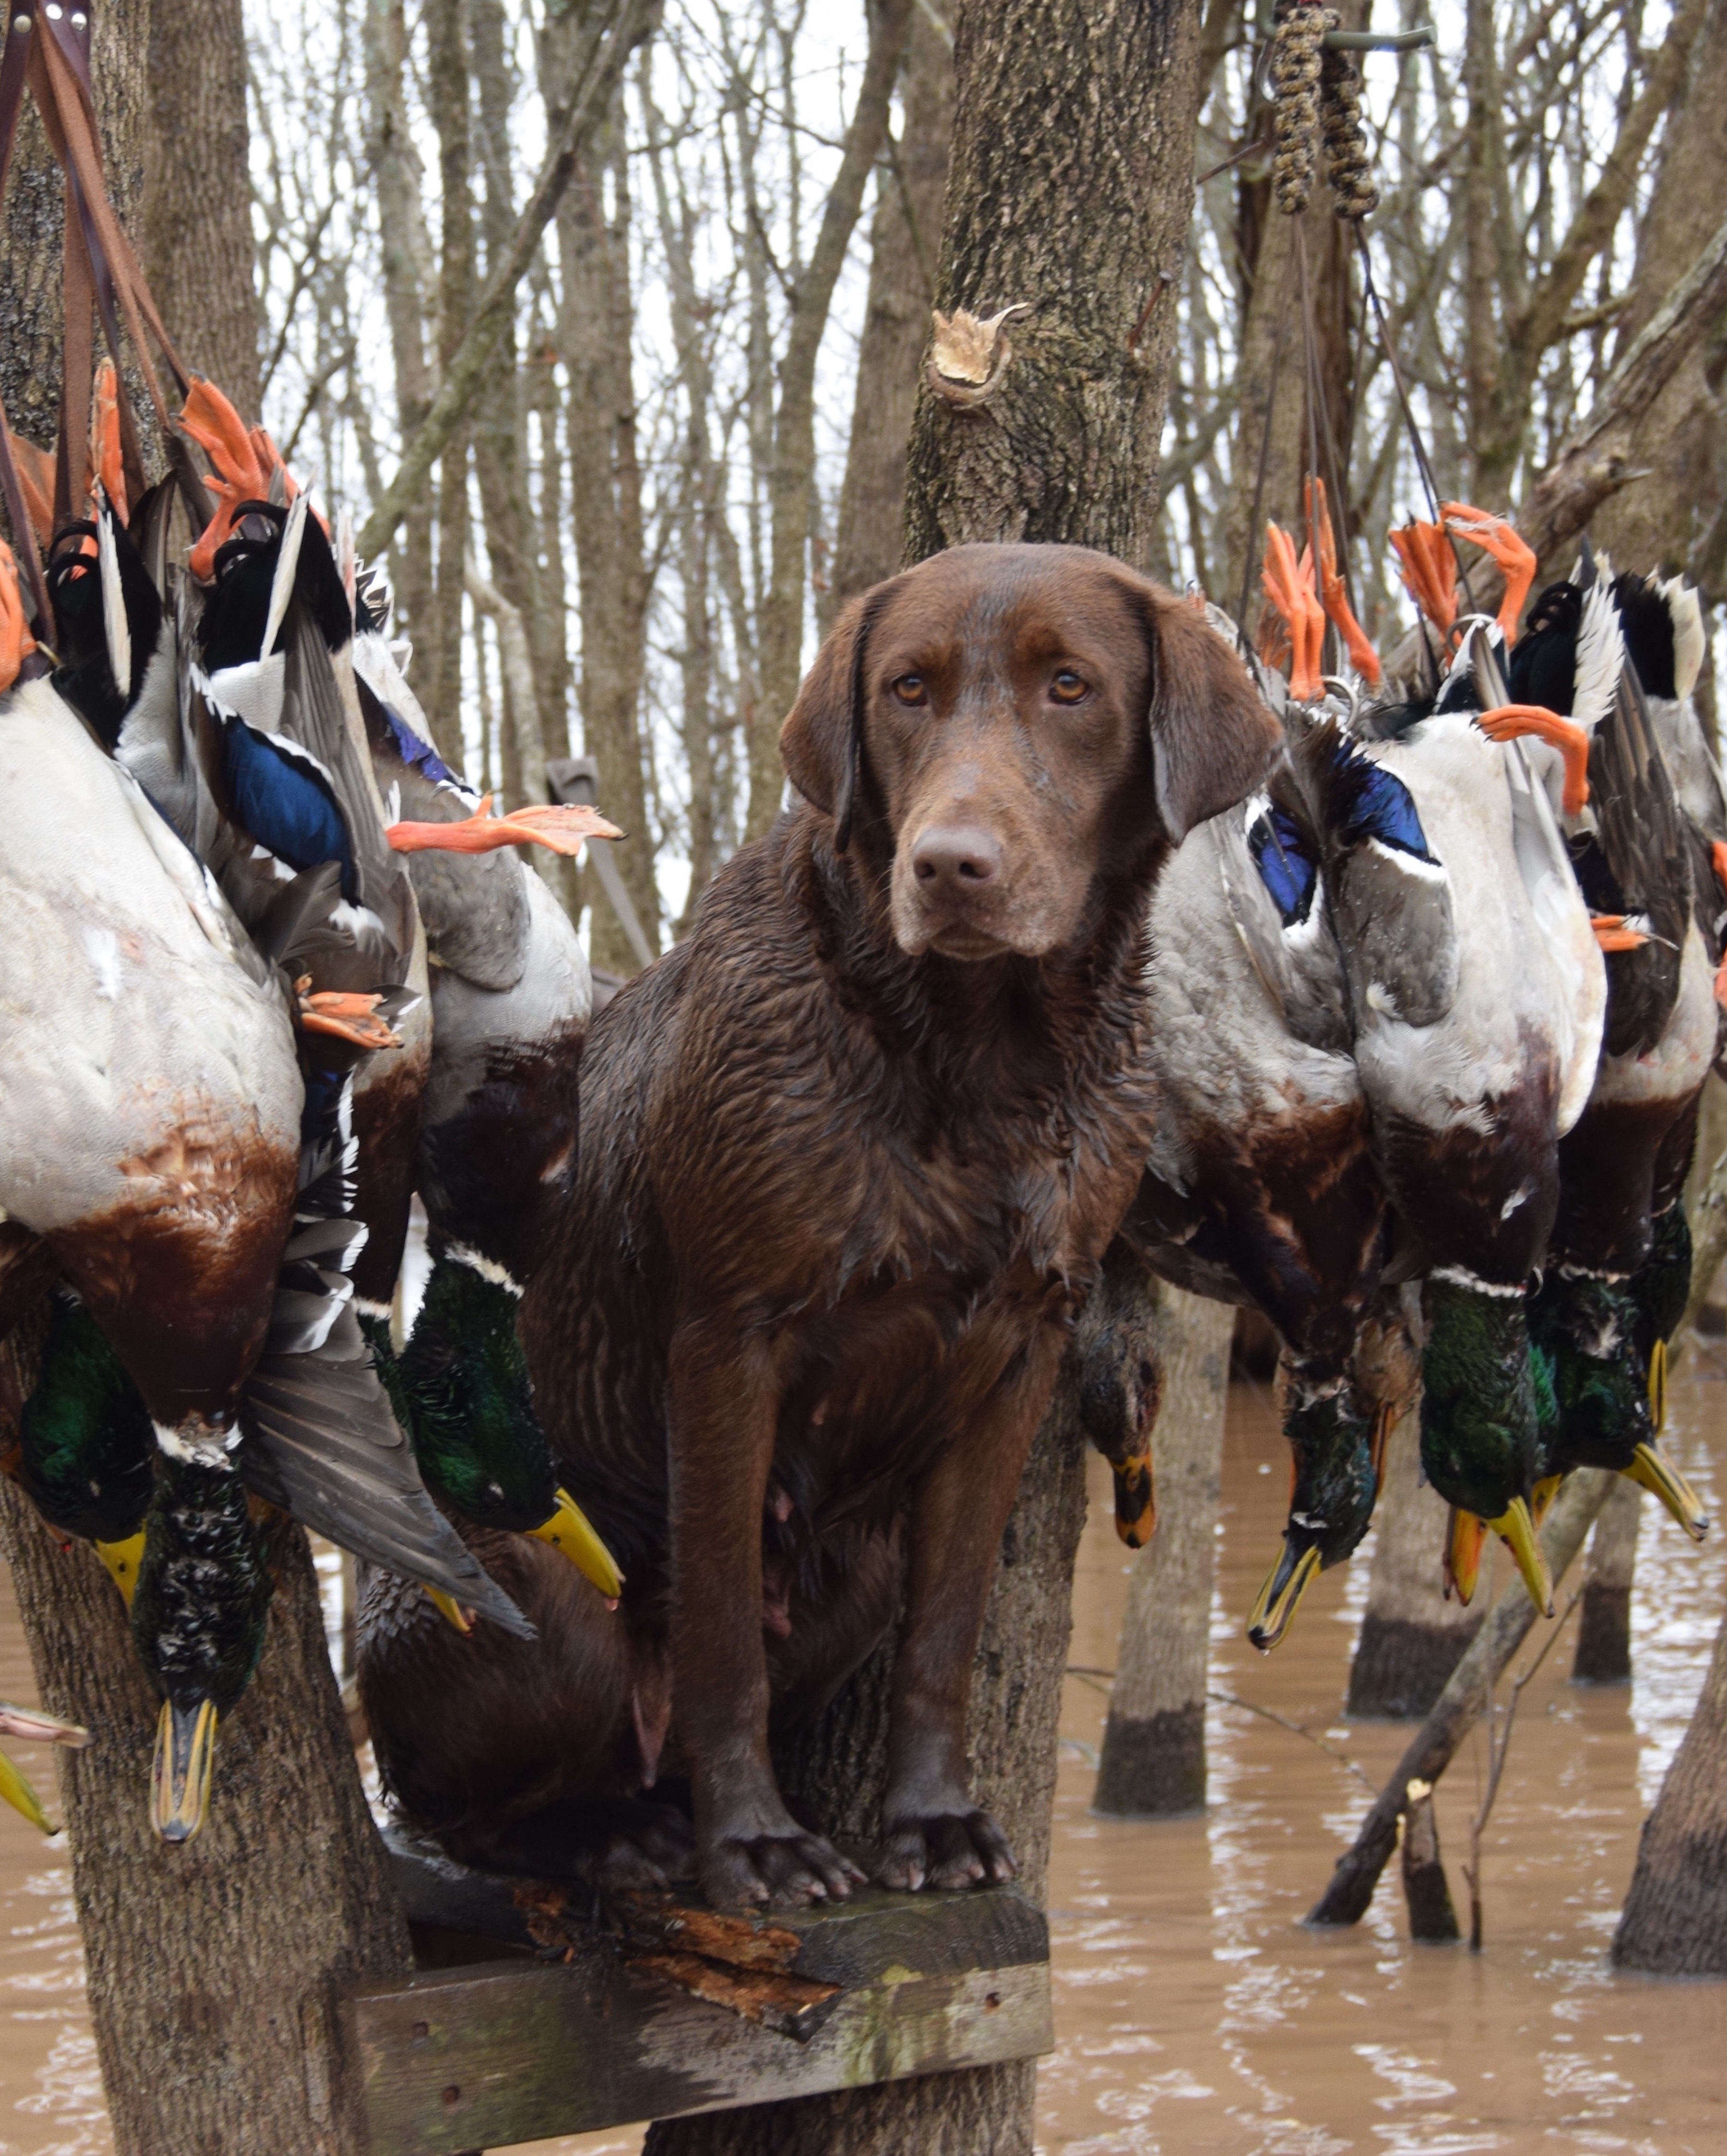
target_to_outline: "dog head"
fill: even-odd
[[[1253,791],[1282,751],[1281,732],[1235,655],[1194,608],[1104,554],[1065,546],[968,545],[932,557],[853,600],[828,637],[781,734],[782,757],[797,791],[835,822],[835,847],[889,856],[893,935],[905,952],[978,960],[1010,952],[1035,957],[1068,947],[1080,933],[1099,880],[1145,872],[1188,830]]]

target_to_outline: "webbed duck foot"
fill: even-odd
[[[160,1839],[172,1844],[184,1843],[197,1835],[208,1819],[218,1712],[213,1702],[204,1697],[189,1707],[165,1700],[159,1717],[151,1775],[151,1825]]]
[[[1620,1471],[1629,1479],[1657,1496],[1688,1535],[1699,1543],[1706,1537],[1710,1524],[1709,1516],[1685,1477],[1661,1447],[1645,1442],[1637,1445],[1631,1465]]]
[[[1538,566],[1538,557],[1505,517],[1481,511],[1466,504],[1448,502],[1441,505],[1441,514],[1446,530],[1468,540],[1485,551],[1505,574],[1506,590],[1497,617],[1508,646],[1515,643],[1520,616]]]
[[[1604,953],[1622,952],[1643,947],[1649,941],[1648,935],[1633,924],[1633,916],[1614,914],[1591,914],[1590,924],[1596,945]]]
[[[556,1508],[550,1517],[528,1532],[566,1556],[597,1589],[609,1604],[615,1607],[623,1585],[623,1575],[599,1535],[569,1494],[561,1487],[556,1491]]]
[[[1248,1621],[1247,1637],[1260,1652],[1270,1652],[1283,1639],[1309,1584],[1322,1568],[1320,1549],[1311,1543],[1302,1544],[1292,1535],[1285,1534],[1280,1555],[1261,1589]]]
[[[624,834],[595,808],[585,804],[530,804],[498,818],[491,814],[491,795],[486,795],[474,816],[446,824],[399,822],[388,827],[386,835],[392,850],[403,853],[432,850],[478,855],[510,846],[533,842],[565,857],[575,857],[587,838],[620,839]]]
[[[377,1012],[384,998],[381,993],[311,992],[311,975],[302,976],[295,983],[299,1021],[305,1030],[329,1035],[368,1051],[401,1048],[401,1039]]]
[[[1562,804],[1568,818],[1580,816],[1589,801],[1588,778],[1589,736],[1580,725],[1543,706],[1510,703],[1478,715],[1476,723],[1484,733],[1497,742],[1506,742],[1530,736],[1542,740],[1559,751],[1564,763]]]

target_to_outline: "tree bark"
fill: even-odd
[[[403,0],[366,0],[364,34],[367,103],[367,149],[376,177],[385,311],[389,327],[399,437],[405,446],[422,426],[430,406],[433,384],[426,346],[426,295],[421,267],[429,255],[420,188],[420,169],[402,84],[407,41]],[[418,642],[422,661],[415,680],[428,694],[437,665],[433,629],[433,517],[414,516],[396,536],[384,536],[390,551],[397,630]]]
[[[63,182],[28,95],[21,110],[4,203],[3,244],[0,244],[0,398],[14,430],[41,447],[51,449],[56,439],[61,382]],[[143,182],[148,121],[147,64],[151,11],[149,0],[113,0],[95,13],[91,65],[98,123],[110,198],[123,222],[136,233]]]
[[[1668,382],[1637,418],[1629,447],[1632,463],[1646,475],[1602,506],[1593,535],[1620,565],[1645,572],[1658,567],[1691,568],[1727,504],[1727,471],[1718,440],[1717,397],[1726,324],[1711,323]],[[1692,56],[1682,105],[1671,121],[1648,208],[1641,223],[1632,301],[1620,326],[1622,345],[1628,345],[1647,324],[1709,239],[1727,190],[1727,103],[1717,93],[1727,66],[1727,0],[1712,0]],[[1727,548],[1709,547],[1712,596]]]
[[[149,1792],[156,1707],[118,1594],[86,1543],[63,1547],[12,1481],[0,1478],[0,1548],[11,1565],[42,1704],[92,1731],[90,1748],[60,1757],[60,1784],[97,2046],[117,2156],[229,2156],[238,2148],[268,2148],[273,2156],[361,2156],[366,2145],[355,2061],[343,2055],[334,2006],[335,1987],[356,1979],[393,1979],[411,1968],[407,1931],[363,1795],[324,1636],[315,1574],[304,1531],[284,1520],[272,1533],[277,1583],[259,1672],[218,1735],[209,1821],[192,1843],[171,1848],[149,1826]],[[26,1343],[17,1335],[0,1353],[0,1440],[10,1445],[29,1381]]]
[[[1410,1781],[1437,1782],[1491,1700],[1493,1687],[1532,1628],[1537,1614],[1520,1579],[1514,1577],[1504,1588],[1453,1671],[1428,1716],[1407,1748],[1348,1851],[1339,1860],[1331,1881],[1306,1921],[1321,1926],[1355,1924],[1366,1912],[1382,1869],[1396,1849],[1398,1821],[1406,1809]],[[1545,1518],[1540,1538],[1555,1590],[1578,1553],[1604,1498],[1609,1477],[1605,1471],[1583,1469],[1570,1476]]]
[[[627,835],[614,857],[650,945],[659,947],[659,904],[648,826],[640,713],[649,598],[632,365],[633,305],[628,248],[631,198],[628,163],[621,153],[622,96],[592,154],[584,157],[559,209],[557,223],[563,289],[557,335],[571,383],[566,408],[570,488],[580,593],[582,660],[579,697],[586,752],[597,760],[601,801]],[[592,893],[591,951],[594,964],[625,977],[639,969],[638,956],[604,898]],[[603,177],[609,164],[613,177],[613,213],[608,220],[603,204]]]
[[[1366,1609],[1351,1666],[1345,1712],[1364,1718],[1418,1719],[1429,1713],[1480,1623],[1482,1613],[1446,1598],[1443,1584],[1443,1556],[1448,1507],[1420,1477],[1418,1412],[1410,1412],[1396,1424],[1387,1446],[1383,1485],[1375,1514],[1376,1536]]]
[[[470,76],[466,0],[431,0],[424,11],[428,48],[428,104],[438,141],[441,213],[436,342],[439,377],[446,375],[469,326],[474,281],[474,208],[470,181]],[[436,506],[437,557],[430,652],[423,656],[420,693],[434,724],[450,740],[459,737],[463,685],[464,572],[469,549],[469,433],[459,425],[444,444],[440,462]]]
[[[908,474],[912,557],[961,540],[1033,536],[1107,547],[1137,564],[1146,554],[1156,446],[1161,426],[1168,327],[1126,352],[1151,276],[1185,234],[1191,203],[1197,0],[962,0],[956,25],[955,143],[940,288],[949,301],[986,312],[1033,292],[1042,302],[1030,364],[1013,367],[999,407],[961,415],[922,395]],[[1059,1702],[1069,1630],[1073,1564],[1085,1503],[1074,1355],[1068,1357],[1007,1526],[974,1678],[970,1724],[976,1785],[1012,1837],[1027,1889],[1042,1897],[1049,1853]],[[644,2156],[1030,2156],[1035,2070],[1022,2062],[654,2126]],[[883,1770],[881,1704],[890,1662],[884,1649],[851,1681],[782,1773],[823,1830],[843,1838],[876,1832]]]
[[[900,83],[904,120],[899,139],[878,173],[878,198],[872,226],[869,286],[858,362],[846,470],[838,514],[832,594],[836,606],[894,572],[900,565],[904,541],[906,456],[923,356],[927,347],[952,125],[953,66],[951,33],[945,34],[924,6],[913,8]]]
[[[750,744],[750,794],[746,836],[753,838],[769,829],[778,813],[784,784],[777,752],[778,729],[794,701],[802,674],[815,461],[814,398],[816,365],[833,299],[869,177],[887,130],[889,104],[914,0],[873,0],[868,58],[837,173],[829,191],[814,249],[793,290],[786,348],[780,362],[769,491],[771,511],[770,580],[760,619],[762,688]]]
[[[1624,1478],[1615,1477],[1593,1529],[1588,1551],[1572,1671],[1573,1682],[1621,1685],[1631,1680],[1631,1606],[1642,1512],[1639,1489]]]
[[[150,11],[148,125],[145,140],[142,264],[158,307],[187,366],[214,379],[249,419],[260,414],[259,331],[248,152],[246,48],[241,0],[161,0]]]
[[[961,406],[922,384],[908,464],[907,560],[972,539],[1090,544],[1140,567],[1150,557],[1158,454],[1176,315],[1161,280],[1178,276],[1191,208],[1199,9],[1185,0],[1012,0],[992,7],[969,0],[956,21],[956,112],[937,305],[989,319],[1010,305],[1034,310],[1010,329],[1013,357],[984,403]]]
[[[1163,1389],[1152,1440],[1158,1524],[1130,1578],[1093,1807],[1109,1817],[1159,1817],[1203,1810],[1207,1789],[1205,1723],[1211,1613],[1233,1307],[1186,1293],[1166,1283],[1147,1286]]]
[[[1642,1832],[1636,1867],[1612,1948],[1616,1966],[1665,1975],[1727,1976],[1727,1622],[1724,1624],[1694,1717]]]
[[[1303,480],[1315,469],[1331,491],[1340,557],[1346,556],[1350,433],[1355,352],[1351,266],[1354,227],[1337,217],[1318,144],[1309,210],[1294,218],[1276,209],[1270,176],[1243,180],[1238,221],[1238,275],[1243,303],[1234,431],[1238,445],[1222,542],[1226,583],[1209,596],[1233,613],[1240,607],[1243,577],[1263,548],[1264,521],[1273,518],[1299,534],[1305,531]],[[1248,141],[1269,131],[1272,119],[1264,104],[1253,102],[1243,131]],[[1338,11],[1343,28],[1360,29],[1366,20],[1366,0],[1346,0]],[[1299,243],[1305,249],[1307,297],[1314,328],[1311,365],[1304,327],[1301,269],[1295,254]],[[1255,580],[1243,612],[1248,623],[1258,618],[1260,601]]]

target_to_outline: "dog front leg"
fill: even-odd
[[[1017,1867],[1004,1833],[971,1796],[965,1738],[972,1671],[1002,1541],[1035,1431],[1048,1400],[1064,1339],[1059,1331],[1047,1327],[1035,1337],[1017,1382],[1004,1385],[932,1464],[913,1500],[906,1621],[894,1669],[889,1733],[889,1777],[883,1807],[884,1852],[877,1875],[883,1884],[904,1891],[995,1883],[1011,1878]]]
[[[686,1324],[673,1337],[667,1368],[671,1476],[671,1641],[674,1717],[691,1770],[700,1883],[710,1901],[720,1908],[769,1902],[782,1907],[847,1895],[863,1876],[822,1838],[800,1830],[785,1806],[769,1759],[769,1685],[762,1632],[762,1509],[775,1439],[779,1389],[765,1343],[737,1341],[710,1324]]]

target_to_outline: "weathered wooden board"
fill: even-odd
[[[869,1890],[841,1907],[773,1917],[801,1936],[797,1974],[845,1986],[815,2035],[800,2042],[631,1970],[603,1950],[565,1966],[501,1961],[424,1974],[395,1985],[354,1992],[345,2009],[362,2080],[372,2156],[444,2156],[676,2114],[807,2094],[1040,2054],[1053,2046],[1046,1923],[1041,1913],[1011,1887],[961,1895],[896,1896]],[[469,1877],[444,1882],[464,1892],[477,1928],[500,1933],[510,1889]],[[418,1889],[428,1918],[452,1913],[423,1874]]]

